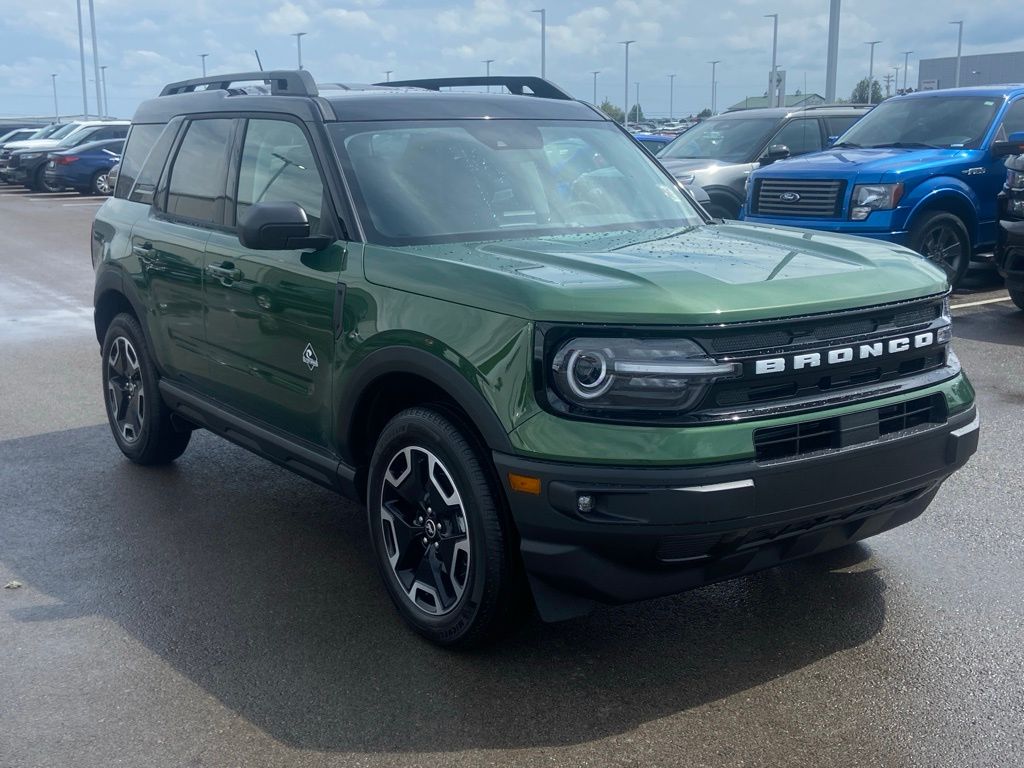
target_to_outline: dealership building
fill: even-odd
[[[962,55],[961,60],[960,86],[1016,83],[1024,83],[1024,51],[1013,52],[971,55]],[[918,90],[930,90],[956,87],[956,56],[946,57],[920,60],[918,72]]]

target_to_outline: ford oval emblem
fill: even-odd
[[[780,200],[787,203],[791,203],[799,201],[801,197],[798,193],[792,192],[785,192],[779,195]]]

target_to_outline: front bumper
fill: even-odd
[[[1003,216],[999,222],[999,239],[995,254],[995,259],[999,273],[1005,278],[1006,284],[1009,289],[1019,291],[1024,291],[1024,220],[1010,219]]]
[[[743,461],[684,468],[625,468],[545,462],[498,453],[493,456],[520,534],[522,557],[541,617],[550,622],[587,613],[596,602],[617,604],[665,595],[745,574],[848,544],[905,523],[921,514],[949,475],[964,465],[977,448],[980,421],[974,406],[942,423],[812,456],[773,462]],[[541,478],[541,495],[514,492],[509,484],[509,473]],[[592,496],[594,509],[581,514],[576,503],[580,495]]]

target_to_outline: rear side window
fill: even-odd
[[[159,124],[151,125],[134,125],[131,129],[126,148],[121,161],[114,197],[127,198],[142,166],[165,126]]]
[[[856,116],[845,116],[841,117],[835,116],[825,118],[828,137],[839,137],[849,129],[860,118]]]
[[[170,172],[165,213],[203,223],[219,223],[223,218],[226,164],[232,137],[233,119],[206,119],[191,122],[181,143]]]

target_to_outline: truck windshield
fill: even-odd
[[[47,137],[51,139],[61,139],[76,130],[77,130],[80,125],[79,123],[69,123],[59,128]]]
[[[975,148],[979,147],[1003,100],[999,98],[975,96],[937,97],[897,99],[883,102],[847,131],[836,144],[863,148],[900,147]]]
[[[673,158],[678,159],[711,159],[734,163],[749,162],[767,139],[769,134],[779,123],[779,118],[741,118],[732,117],[706,120],[684,133],[659,154],[659,159]]]
[[[503,120],[454,120],[332,124],[330,128],[346,175],[354,182],[356,203],[370,240],[384,244],[403,245],[458,241],[504,239],[604,231],[691,227],[703,222],[702,217],[677,186],[636,143],[611,124],[603,122]]]

